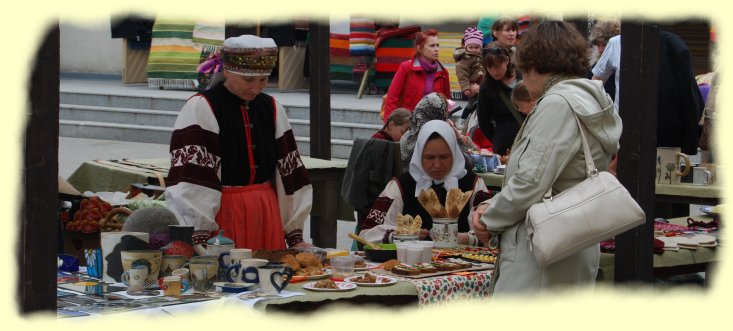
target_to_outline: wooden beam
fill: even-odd
[[[310,36],[309,51],[309,64],[310,74],[309,78],[310,94],[310,157],[331,160],[331,146],[330,141],[331,137],[330,94],[330,83],[329,70],[330,64],[329,41],[329,23],[311,22],[309,29]]]
[[[35,57],[36,61],[32,71],[30,82],[30,108],[24,141],[24,167],[23,171],[24,189],[21,209],[20,248],[17,261],[20,274],[18,287],[21,311],[25,313],[40,312],[54,312],[56,308],[56,258],[58,250],[58,229],[57,225],[59,204],[58,197],[59,94],[60,40],[59,27],[57,23],[48,31]]]
[[[623,21],[622,26],[621,51],[621,73],[619,85],[619,114],[623,122],[623,131],[620,142],[621,146],[618,155],[618,178],[636,200],[644,211],[647,219],[645,224],[616,237],[616,248],[614,264],[614,278],[617,283],[639,282],[648,283],[653,281],[653,226],[655,199],[655,175],[657,104],[659,29],[653,24]]]

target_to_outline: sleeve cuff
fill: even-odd
[[[298,229],[294,230],[289,233],[285,234],[285,238],[287,246],[291,247],[299,243],[304,241],[303,236],[303,232],[301,229]]]

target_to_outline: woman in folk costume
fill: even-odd
[[[412,59],[405,61],[400,64],[390,85],[387,94],[384,107],[384,122],[396,108],[406,108],[412,111],[423,97],[433,92],[437,92],[446,98],[450,98],[450,85],[448,72],[438,60],[439,52],[439,45],[438,30],[429,29],[422,32],[417,32],[414,40],[415,54]]]
[[[360,228],[360,236],[371,242],[391,242],[396,225],[398,213],[415,217],[419,214],[422,220],[420,239],[426,238],[434,220],[417,199],[421,190],[434,189],[441,203],[445,205],[447,191],[458,187],[462,192],[473,191],[471,198],[461,211],[458,220],[458,244],[478,246],[483,244],[471,233],[469,222],[473,207],[491,197],[482,179],[465,169],[465,161],[455,134],[455,129],[443,120],[433,120],[424,124],[419,132],[409,166],[409,170],[391,180],[376,201]]]
[[[213,77],[210,88],[191,97],[181,110],[175,124],[170,144],[171,162],[169,177],[170,184],[165,193],[167,205],[176,215],[181,224],[194,226],[196,230],[214,231],[224,229],[224,235],[234,240],[236,247],[271,250],[297,246],[311,246],[303,241],[302,229],[305,218],[309,215],[312,203],[312,189],[284,109],[272,96],[261,93],[277,60],[277,47],[272,39],[244,35],[226,39],[220,52],[200,67],[224,68]]]

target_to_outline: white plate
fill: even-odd
[[[314,286],[316,282],[312,282],[304,284],[303,288],[314,291],[324,291],[328,292],[339,291],[346,291],[351,290],[357,287],[357,285],[353,283],[335,281],[334,283],[337,285],[338,289],[324,288],[318,288],[314,287]]]
[[[361,268],[354,268],[354,271],[366,271],[374,268],[380,265],[382,263],[366,262],[365,263],[365,267]]]
[[[701,207],[700,210],[701,211],[706,214],[710,216],[715,217],[719,216],[719,213],[712,212],[714,207],[710,206],[703,206],[705,207]]]
[[[377,283],[368,283],[358,282],[354,281],[354,279],[362,277],[363,276],[355,276],[349,277],[344,279],[345,282],[347,282],[355,284],[359,286],[375,287],[386,286],[391,285],[396,283],[397,281],[396,279],[388,276],[380,275],[376,275],[377,279]],[[380,282],[380,280],[387,280],[387,282]]]

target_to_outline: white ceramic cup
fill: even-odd
[[[238,271],[236,277],[235,282],[240,283],[259,283],[258,268],[267,264],[269,260],[252,258],[250,258],[241,260],[240,259],[238,269],[236,264],[229,267],[234,269]]]
[[[693,185],[710,185],[712,182],[712,173],[705,167],[694,167],[693,170]]]
[[[273,264],[271,265],[266,265],[258,267],[258,276],[260,280],[260,286],[264,294],[272,295],[280,293],[289,283],[293,275],[293,271],[291,268],[284,265],[277,265]]]
[[[421,241],[417,241],[416,244],[422,246],[421,263],[431,263],[432,261],[432,252],[434,244],[434,242],[432,241],[425,240]]]

